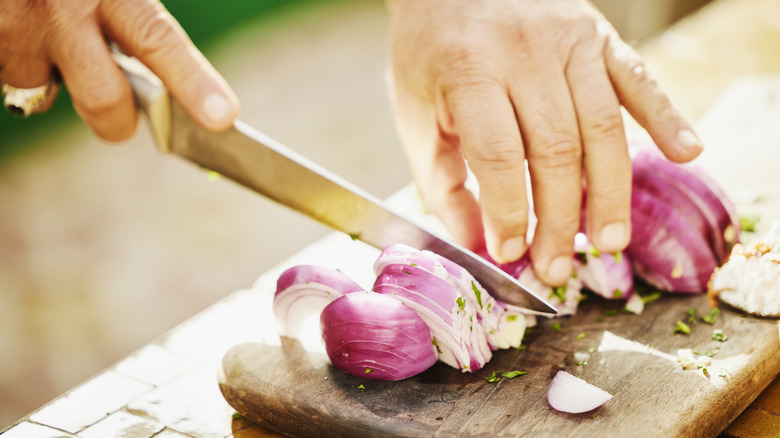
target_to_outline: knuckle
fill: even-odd
[[[622,132],[623,128],[623,121],[622,116],[617,108],[607,107],[603,107],[592,110],[589,116],[590,122],[587,128],[591,133],[593,138],[601,138],[617,132]]]
[[[472,161],[478,161],[481,167],[489,172],[509,170],[514,170],[524,161],[524,154],[516,139],[509,135],[498,135],[487,139],[473,151]]]
[[[142,58],[158,56],[164,56],[170,52],[175,46],[174,42],[178,40],[179,36],[175,27],[172,22],[173,19],[168,12],[162,9],[149,10],[150,11],[138,18],[138,24],[133,43],[134,51],[137,56]]]
[[[579,137],[569,133],[561,132],[553,134],[542,140],[534,147],[529,148],[529,159],[535,166],[539,166],[548,169],[561,169],[567,171],[573,166],[579,167],[582,159],[582,147]]]

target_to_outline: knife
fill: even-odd
[[[379,249],[383,249],[390,244],[402,243],[415,248],[430,250],[464,267],[496,298],[540,313],[555,314],[557,310],[503,271],[476,254],[425,229],[391,210],[384,202],[335,175],[239,120],[228,131],[213,133],[199,126],[169,94],[160,80],[138,60],[114,51],[114,59],[124,71],[133,89],[138,107],[147,116],[155,142],[162,152],[171,153],[187,159],[200,166],[213,171],[271,199]]]

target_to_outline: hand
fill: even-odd
[[[635,51],[622,41],[607,20],[584,0],[395,0],[390,2],[392,74],[391,91],[398,132],[427,207],[445,223],[455,240],[474,250],[485,246],[493,259],[503,262],[515,261],[526,251],[529,211],[526,183],[526,160],[537,225],[530,248],[535,271],[541,280],[551,285],[563,284],[571,275],[574,236],[579,229],[583,179],[587,187],[587,233],[598,250],[612,252],[624,249],[630,238],[631,169],[620,108],[621,104],[650,134],[668,158],[685,162],[699,154],[703,146],[645,68]],[[464,186],[467,176],[467,164],[479,183],[479,202]]]
[[[208,129],[218,131],[230,127],[238,112],[238,100],[222,78],[195,47],[175,20],[157,0],[0,0],[0,82],[19,88],[33,88],[51,81],[53,68],[58,69],[70,93],[76,111],[98,136],[108,141],[123,141],[133,135],[137,122],[136,110],[130,87],[119,67],[112,60],[107,40],[115,42],[126,54],[136,57],[160,77],[172,94],[198,122]]]

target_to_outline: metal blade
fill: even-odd
[[[212,133],[200,127],[177,103],[172,102],[170,151],[224,176],[322,223],[380,249],[395,243],[402,243],[418,249],[426,249],[441,255],[464,267],[492,294],[501,300],[543,313],[557,313],[555,309],[497,267],[470,251],[435,235],[392,211],[379,199],[365,192],[308,160],[241,121],[236,122],[234,128],[222,133]]]

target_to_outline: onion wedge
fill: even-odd
[[[559,411],[569,413],[582,413],[594,410],[614,397],[605,391],[581,379],[561,370],[557,372],[550,385],[547,395],[548,402],[550,406]]]

